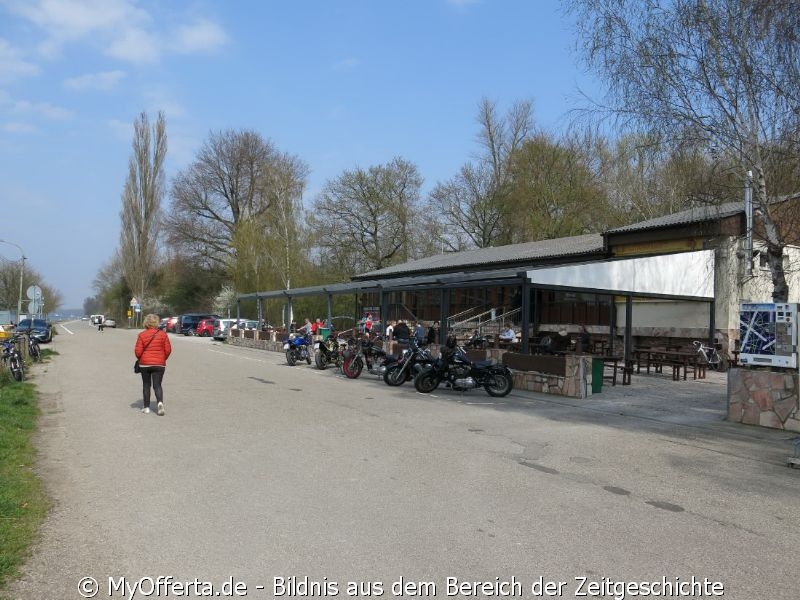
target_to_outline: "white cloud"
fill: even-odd
[[[227,43],[228,37],[222,28],[217,24],[205,19],[200,19],[190,25],[183,25],[178,27],[175,33],[170,39],[169,47],[176,52],[186,54],[211,51]]]
[[[122,32],[117,38],[112,41],[106,52],[111,56],[121,60],[139,64],[156,62],[159,58],[160,54],[159,46],[157,40],[149,33],[142,29],[134,28],[128,28]]]
[[[45,32],[47,38],[40,46],[40,51],[47,56],[59,55],[62,47],[65,43],[103,34],[114,36],[141,25],[148,24],[151,19],[147,12],[136,7],[131,0],[14,0],[8,4],[11,11],[33,23]]]
[[[27,123],[19,122],[7,122],[0,125],[0,130],[1,130],[7,133],[16,134],[25,134],[36,133],[38,130],[33,126]]]
[[[346,71],[351,70],[357,67],[361,63],[358,59],[350,57],[337,62],[333,65],[333,69],[337,71]]]
[[[16,114],[27,115],[34,115],[46,118],[52,120],[65,120],[73,118],[73,113],[66,109],[51,104],[46,102],[33,102],[26,100],[17,100],[12,103],[11,107],[11,111]]]
[[[113,119],[106,122],[114,137],[123,140],[131,140],[133,135],[133,119],[129,122],[125,122],[118,119]]]
[[[221,26],[207,19],[199,18],[168,31],[169,27],[157,28],[162,23],[132,0],[6,0],[10,12],[34,24],[44,32],[46,38],[38,44],[39,52],[48,57],[59,56],[67,44],[87,41],[99,46],[105,54],[124,61],[139,64],[157,62],[165,52],[185,54],[208,52],[228,42],[228,37]]]
[[[39,67],[35,64],[27,61],[22,58],[20,52],[4,39],[0,37],[0,81],[10,81],[22,76],[36,75],[39,71]]]
[[[100,90],[107,91],[112,89],[127,75],[122,71],[116,70],[104,72],[86,74],[76,77],[66,79],[64,83],[65,87],[78,91],[91,90]]]

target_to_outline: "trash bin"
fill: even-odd
[[[604,362],[602,358],[592,358],[592,393],[599,393],[602,391],[602,387],[604,370]]]
[[[330,328],[319,328],[317,334],[321,336],[323,341],[327,340],[330,334],[331,330]]]

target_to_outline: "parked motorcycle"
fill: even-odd
[[[311,364],[311,357],[309,349],[311,339],[311,335],[298,335],[291,333],[283,348],[286,354],[287,363],[291,366],[295,365],[298,360],[306,360],[307,364]]]
[[[375,375],[382,376],[385,369],[384,363],[388,354],[381,347],[381,339],[379,336],[371,337],[367,336],[359,342],[357,341],[346,351],[343,359],[341,369],[343,374],[349,378],[354,379],[360,376],[365,365],[368,372]]]
[[[472,362],[468,359],[464,350],[457,345],[455,337],[450,335],[442,349],[441,356],[435,360],[431,366],[421,371],[414,379],[415,389],[421,393],[429,393],[435,390],[443,381],[454,390],[461,391],[483,387],[490,396],[497,397],[503,397],[509,394],[513,388],[513,378],[511,372],[506,366],[498,364],[494,359]]]
[[[332,331],[326,340],[314,343],[314,354],[315,366],[321,370],[325,370],[328,366],[333,365],[340,369],[343,354],[347,346],[347,341],[343,338],[337,338],[336,333]]]
[[[388,385],[393,386],[398,386],[407,381],[412,381],[419,372],[424,368],[431,365],[434,359],[429,350],[419,345],[415,338],[410,338],[408,350],[404,350],[402,355],[398,357],[391,356],[386,358],[385,365],[385,371],[383,375],[384,382]]]

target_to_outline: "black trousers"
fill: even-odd
[[[143,401],[144,407],[150,407],[150,391],[152,386],[157,402],[163,402],[163,395],[162,382],[165,371],[165,367],[161,366],[150,366],[146,367],[141,367],[141,372],[143,387]]]

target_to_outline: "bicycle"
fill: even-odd
[[[20,382],[24,380],[24,363],[22,358],[13,341],[7,340],[3,340],[0,344],[2,344],[2,354],[0,358],[7,369],[9,369],[14,380]]]
[[[702,356],[708,367],[714,370],[718,370],[722,368],[723,363],[722,358],[715,347],[705,345],[700,341],[694,340],[693,344],[698,353]]]
[[[20,343],[25,337],[27,342],[28,354],[33,362],[37,362],[41,361],[41,349],[38,340],[29,333],[23,332],[13,337],[11,341],[17,342],[19,339]]]

